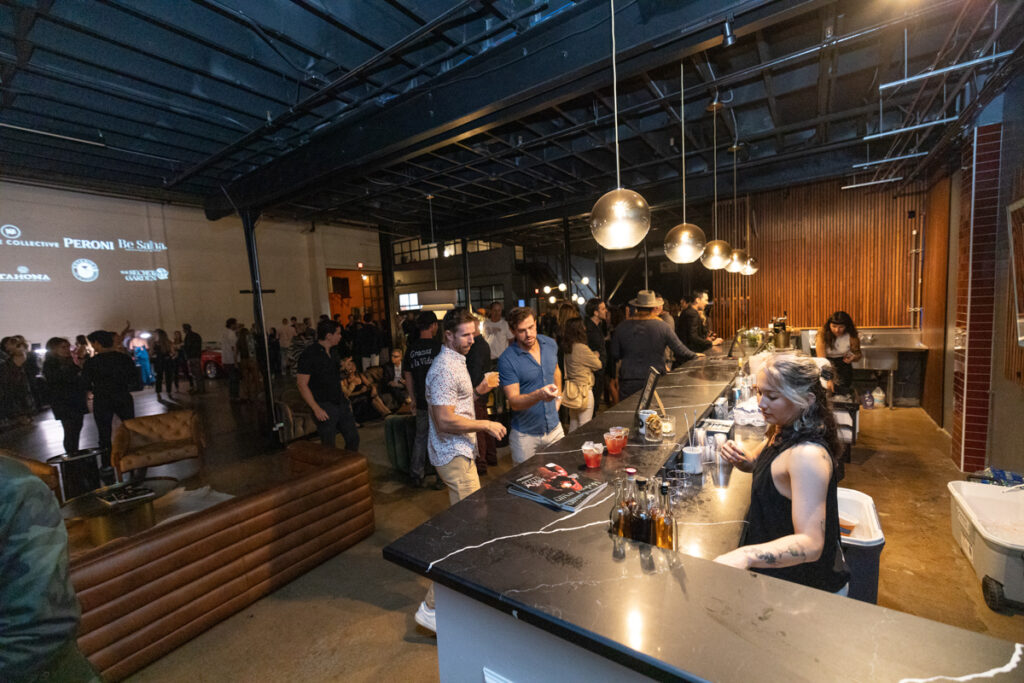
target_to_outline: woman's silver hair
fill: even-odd
[[[810,357],[791,355],[776,355],[769,358],[764,365],[762,371],[783,396],[802,409],[800,415],[791,426],[796,433],[802,436],[817,436],[825,439],[834,459],[837,452],[837,428],[828,397],[821,383],[821,372],[817,363]]]

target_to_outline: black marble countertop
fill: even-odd
[[[713,563],[710,559],[737,546],[749,497],[749,476],[735,470],[726,489],[715,489],[709,481],[678,507],[679,549],[671,551],[612,537],[606,530],[614,491],[609,487],[576,513],[558,512],[506,492],[508,481],[543,462],[555,462],[573,473],[582,467],[581,443],[600,439],[610,425],[632,426],[636,394],[464,500],[384,548],[385,558],[519,619],[654,678],[668,680],[761,681],[897,681],[973,674],[1012,667],[986,680],[1021,680],[1023,648],[1014,644],[802,586]],[[676,416],[677,438],[653,445],[632,437],[621,457],[605,455],[601,470],[585,470],[586,476],[611,481],[630,465],[642,475],[654,475],[672,457],[693,413],[703,414],[734,378],[736,362],[712,357],[698,359],[663,377],[657,390],[668,412]]]

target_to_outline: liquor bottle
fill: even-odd
[[[667,482],[661,483],[660,502],[657,513],[655,517],[655,540],[658,547],[675,550],[676,534],[676,527],[674,515],[672,514],[669,493],[669,486]]]
[[[630,511],[625,499],[626,484],[620,479],[616,479],[616,493],[614,502],[610,514],[610,521],[609,532],[617,536],[622,537],[627,535]]]
[[[647,483],[646,479],[640,479],[637,483],[638,496],[634,512],[631,519],[631,532],[630,536],[634,540],[646,543],[652,543],[651,533],[652,529],[651,506],[651,502],[647,493]]]

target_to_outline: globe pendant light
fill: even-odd
[[[680,116],[681,138],[680,137],[683,222],[672,228],[666,235],[664,246],[664,250],[668,259],[676,263],[690,263],[696,261],[703,253],[706,241],[706,237],[702,229],[697,226],[686,221],[686,172],[685,149],[685,110],[683,68],[684,64],[680,63]]]
[[[718,234],[717,227],[718,220],[717,211],[717,122],[718,110],[722,108],[716,93],[715,100],[711,105],[719,105],[713,109],[713,184],[714,190],[713,213],[713,226],[715,239],[706,245],[701,261],[708,270],[719,270],[725,268],[729,261],[732,249],[728,242],[717,239]]]
[[[738,224],[737,205],[737,158],[742,146],[737,140],[728,148],[733,155],[733,225],[734,227]],[[726,270],[731,273],[740,273],[746,264],[748,256],[746,251],[741,248],[736,248],[731,251],[729,261],[725,267]]]
[[[748,256],[746,263],[741,273],[744,275],[752,275],[759,270],[759,262],[757,258],[753,256]]]
[[[616,173],[616,189],[605,194],[596,202],[591,212],[590,224],[593,237],[604,249],[615,250],[633,248],[644,239],[650,228],[650,207],[641,195],[634,191],[622,188],[621,183],[619,149],[617,99],[617,79],[614,0],[610,0],[611,34],[612,44],[613,100]]]

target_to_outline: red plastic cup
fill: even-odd
[[[609,455],[620,455],[625,444],[625,438],[620,434],[614,434],[610,432],[604,434],[604,441]]]
[[[589,469],[597,469],[601,467],[603,449],[583,449],[583,453],[586,466]]]

